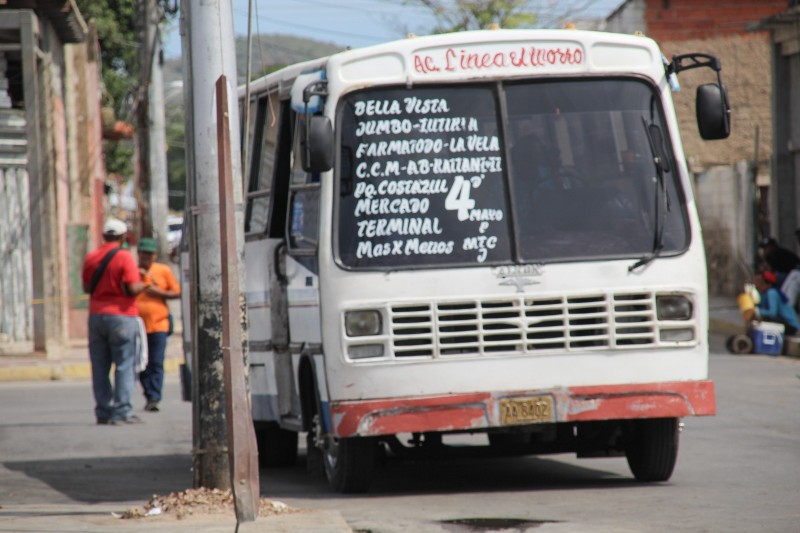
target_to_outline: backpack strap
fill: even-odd
[[[115,247],[107,253],[95,271],[92,278],[91,283],[89,290],[90,296],[94,291],[104,271],[109,263],[113,257],[122,247]]]

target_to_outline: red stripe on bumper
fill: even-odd
[[[618,419],[705,416],[715,414],[715,397],[713,381],[699,381],[644,384],[577,387],[561,389],[491,393],[456,394],[445,396],[380,400],[331,402],[331,417],[334,422],[334,432],[340,436],[369,436],[411,432],[469,430],[501,426],[498,406],[500,398],[550,395],[554,401],[556,422],[565,422]]]

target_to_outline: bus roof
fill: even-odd
[[[642,36],[570,29],[556,30],[534,30],[481,30],[408,38],[363,48],[347,50],[322,58],[293,65],[270,74],[252,83],[250,91],[257,93],[271,86],[289,84],[301,73],[324,69],[331,84],[342,86],[393,83],[424,83],[500,77],[504,78],[537,75],[564,75],[586,73],[636,72],[660,79],[664,73],[661,52],[653,40]],[[244,88],[240,88],[240,97],[244,96]]]

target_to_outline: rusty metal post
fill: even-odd
[[[237,521],[254,521],[257,515],[260,492],[257,449],[248,392],[246,385],[241,325],[242,309],[238,272],[238,261],[233,193],[233,177],[231,157],[227,80],[223,74],[216,82],[217,143],[218,149],[222,286],[222,347],[224,359],[224,377],[226,393],[226,411],[230,473]]]

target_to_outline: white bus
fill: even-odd
[[[696,90],[698,124],[704,139],[728,137],[729,109],[717,59],[703,54],[684,55],[667,62],[654,41],[641,36],[567,30],[490,30],[414,38],[341,53],[285,68],[239,89],[240,105],[251,94],[247,134],[245,248],[252,406],[262,465],[295,464],[299,433],[307,434],[309,468],[326,476],[335,491],[368,491],[376,453],[414,454],[446,449],[451,434],[485,434],[488,449],[507,454],[576,453],[578,457],[625,456],[636,480],[669,480],[677,458],[680,417],[715,414],[714,386],[708,375],[707,288],[703,241],[671,97],[680,70],[709,66],[711,81]]]

